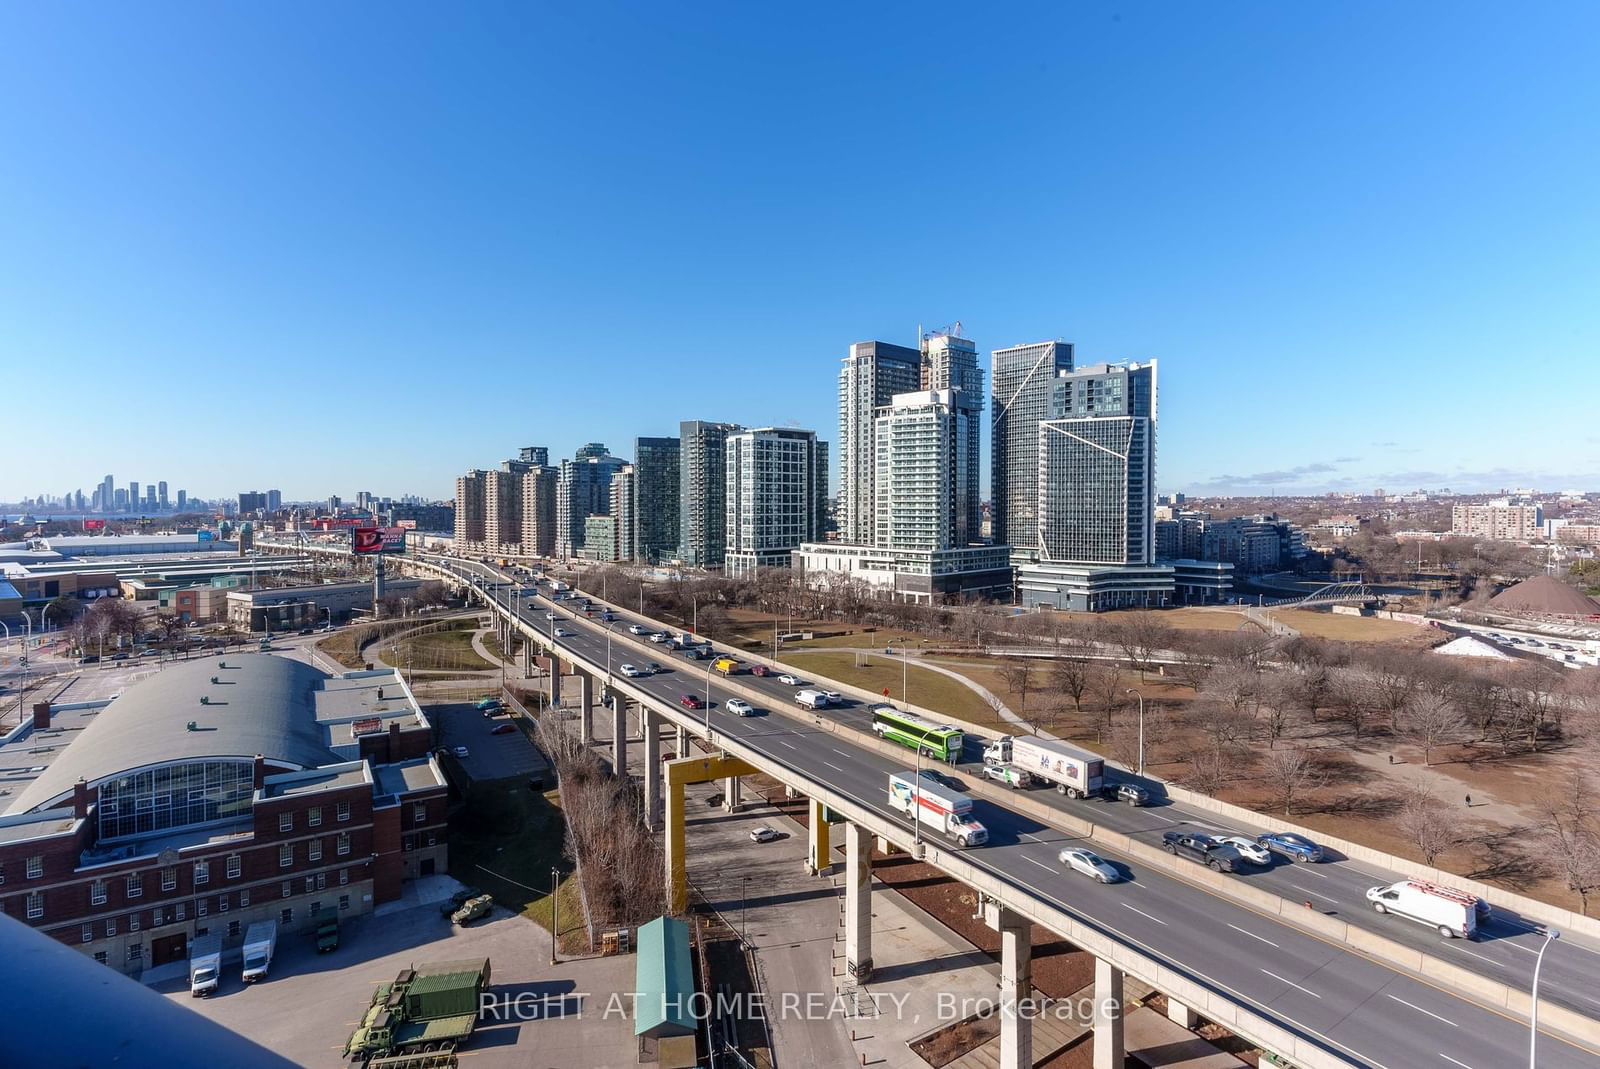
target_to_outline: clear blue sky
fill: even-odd
[[[205,495],[279,486],[291,498],[369,490],[449,495],[455,473],[542,443],[560,456],[593,439],[628,455],[634,435],[671,433],[684,417],[808,426],[836,439],[835,369],[851,340],[914,342],[915,330],[960,320],[981,349],[1056,337],[1076,341],[1080,360],[1161,359],[1163,490],[1600,484],[1600,80],[1594,76],[1600,4],[1565,4],[852,5],[692,4],[7,4],[0,11],[0,363],[6,370],[0,498],[160,478]]]

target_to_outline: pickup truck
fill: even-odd
[[[1243,857],[1236,848],[1218,843],[1209,835],[1190,832],[1170,831],[1163,834],[1163,846],[1169,853],[1186,856],[1219,872],[1234,872],[1243,867]]]
[[[1031,779],[1029,774],[1011,765],[995,762],[986,762],[982,768],[982,775],[986,778],[1000,783],[1009,787],[1013,790],[1027,787]]]

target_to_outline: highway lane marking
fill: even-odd
[[[1412,1009],[1425,1014],[1453,1027],[1459,1027],[1456,1022],[1450,1020],[1440,1015],[1427,1010],[1408,1001],[1392,994],[1388,994],[1387,997]]]
[[[1045,864],[1023,854],[1023,859],[1040,867],[1045,869],[1053,874],[1057,872],[1058,870],[1051,866]]]
[[[1161,925],[1166,926],[1166,922],[1159,918],[1145,912],[1124,902],[1121,905]]]
[[[1305,887],[1293,881],[1287,881],[1299,888],[1306,893],[1322,899],[1329,902],[1338,903],[1337,899],[1331,897]]]
[[[1326,874],[1317,871],[1309,866],[1301,866],[1297,871],[1308,875],[1312,875],[1325,880],[1329,878]]]
[[[842,772],[845,771],[841,767],[825,761],[822,764],[836,771]]]
[[[1504,964],[1499,962],[1495,959],[1468,949],[1454,945],[1454,940],[1439,940],[1440,945],[1450,947],[1458,952],[1470,955],[1497,966],[1504,967]]]
[[[1229,927],[1240,933],[1274,947],[1274,948],[1281,949],[1279,944],[1240,927],[1229,923]]]
[[[848,753],[837,748],[830,748],[836,753],[843,757],[850,758],[852,755]]]
[[[1465,1069],[1473,1069],[1473,1067],[1452,1057],[1441,1052],[1440,1056],[1450,1062]]]
[[[1316,998],[1320,1000],[1321,996],[1317,993],[1277,974],[1263,968],[1259,970],[1267,975]]]
[[[790,743],[778,739],[772,740],[776,745],[780,745],[792,750],[796,749],[796,747]]]
[[[1537,955],[1538,951],[1532,948],[1526,947],[1516,943],[1507,941],[1504,941],[1506,945],[1523,951],[1530,954]]]

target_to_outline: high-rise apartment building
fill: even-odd
[[[522,530],[521,483],[523,473],[511,471],[509,463],[500,469],[484,472],[484,543],[494,552],[519,552],[520,543]]]
[[[115,488],[113,492],[113,506],[114,510],[120,512],[127,511],[128,507],[128,492],[126,488]]]
[[[729,435],[743,430],[738,424],[693,420],[680,423],[680,454],[679,556],[685,564],[696,567],[716,567],[724,562],[726,539],[726,443]]]
[[[937,332],[925,336],[922,341],[923,351],[922,379],[924,391],[949,391],[948,404],[951,413],[949,472],[953,515],[952,546],[980,542],[982,518],[981,483],[981,447],[984,400],[983,372],[979,366],[975,343],[954,333]]]
[[[609,454],[603,444],[591,443],[579,449],[574,459],[561,461],[557,490],[557,527],[555,555],[566,557],[575,556],[585,541],[585,522],[590,515],[609,515],[611,481],[615,472],[628,462]]]
[[[547,465],[530,462],[529,467],[521,475],[521,535],[519,540],[523,553],[548,557],[554,555],[557,538],[557,500],[558,470]]]
[[[131,509],[136,510],[140,508],[142,502],[140,483],[136,481],[130,481],[128,488],[128,500]]]
[[[955,390],[944,389],[899,393],[875,420],[875,508],[872,544],[881,548],[938,550],[966,544],[964,504],[958,504],[958,480],[953,476],[957,467],[957,424],[961,417],[955,405]]]
[[[640,437],[635,440],[634,458],[631,547],[627,552],[635,560],[652,563],[675,556],[680,543],[681,439],[674,437]]]
[[[802,543],[820,538],[825,520],[828,452],[812,431],[783,428],[760,428],[729,434],[726,443],[725,529],[726,535],[725,565],[728,576],[749,574],[762,567],[789,567],[794,550]]]
[[[239,492],[237,501],[239,514],[245,514],[253,513],[266,507],[266,495],[258,491]]]
[[[164,480],[159,482],[158,487],[158,505],[164,511],[170,508],[170,502],[168,494],[168,483]]]
[[[458,552],[470,547],[480,546],[486,541],[486,506],[488,473],[478,468],[456,478],[454,544]],[[336,499],[330,499],[330,511],[337,510]]]
[[[527,465],[544,467],[549,465],[549,455],[547,447],[539,446],[522,447],[519,451],[518,462]]]
[[[270,512],[278,512],[282,507],[282,494],[280,490],[272,489],[265,492],[265,507]],[[165,484],[163,482],[162,486],[164,491]]]
[[[1048,417],[1051,385],[1059,375],[1073,370],[1073,345],[1053,340],[992,351],[992,379],[991,513],[993,542],[1011,545],[1018,552],[1038,549],[1037,500],[1039,472],[1038,455],[1038,425]]]
[[[176,495],[176,505],[177,511],[182,512],[187,508],[188,502],[188,496],[186,490],[179,489]]]
[[[116,498],[114,480],[112,475],[108,474],[103,479],[101,485],[100,499],[102,511],[112,511],[115,507]]]
[[[1174,565],[1156,563],[1154,516],[1156,415],[1156,365],[1147,364],[1095,365],[1057,376],[1052,384],[1049,417],[1038,425],[1038,526],[1041,560],[1018,569],[1023,605],[1090,611],[1165,604],[1175,592]]]
[[[915,392],[921,388],[923,355],[920,350],[878,341],[852,343],[839,374],[839,451],[840,481],[837,517],[839,538],[847,543],[870,544],[874,538],[874,516],[875,423],[879,410],[890,404],[896,394]]]
[[[144,506],[146,511],[154,512],[157,506],[156,487],[152,484],[146,484],[145,489]]]
[[[635,465],[625,464],[612,477],[610,488],[609,513],[614,522],[612,531],[613,545],[612,560],[626,560],[631,558],[636,538],[636,518],[635,507],[637,488],[637,477]]]
[[[1155,557],[1153,522],[1155,479],[1156,372],[1154,361],[1146,364],[1096,365],[1058,376],[1052,384],[1049,417],[1039,427],[1039,527],[1042,555],[1048,561],[1097,564],[1149,564]]]
[[[1542,537],[1544,520],[1541,506],[1534,504],[1512,504],[1507,500],[1478,505],[1456,505],[1452,507],[1452,535],[1496,541],[1529,541]]]

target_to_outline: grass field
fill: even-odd
[[[549,889],[553,867],[561,872],[557,896],[564,953],[586,952],[587,940],[582,931],[581,910],[576,882],[562,855],[565,827],[558,790],[541,793],[528,790],[524,779],[474,783],[465,804],[451,820],[449,873],[461,882],[492,894],[497,902],[550,930],[553,910]]]
[[[497,668],[472,649],[471,637],[477,625],[471,621],[464,621],[460,626],[447,630],[407,636],[396,640],[383,639],[378,645],[386,662],[417,671],[443,670],[452,671],[477,671]]]
[[[902,668],[897,658],[880,655],[865,655],[870,663],[857,668],[854,654],[823,651],[792,651],[785,659],[821,679],[830,679],[880,693],[886,688],[895,702],[901,699]],[[982,698],[960,682],[912,663],[906,666],[907,696],[911,704],[923,706],[981,726],[998,725],[1003,723]]]
[[[1438,635],[1432,629],[1400,621],[1336,614],[1304,609],[1277,610],[1271,614],[1277,620],[1307,635],[1323,638],[1354,642],[1387,642],[1411,639],[1422,641]]]

